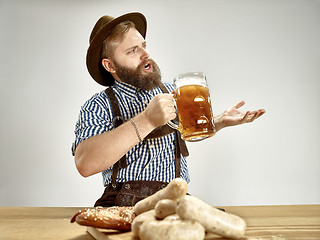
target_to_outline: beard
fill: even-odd
[[[136,69],[132,69],[122,66],[119,64],[114,60],[113,61],[116,69],[116,73],[119,78],[123,82],[144,90],[151,90],[155,88],[156,87],[160,86],[161,80],[161,72],[157,64],[151,59],[147,59],[149,60],[145,60],[140,64],[138,65]],[[143,70],[148,63],[152,66],[152,72],[145,73]]]

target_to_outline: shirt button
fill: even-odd
[[[149,101],[145,100],[143,101],[144,105],[147,105],[149,103],[147,102]]]
[[[150,148],[154,148],[155,147],[154,144],[150,144]]]

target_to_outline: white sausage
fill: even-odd
[[[166,221],[181,220],[181,219],[177,214],[174,214],[170,215],[164,218],[163,220]]]
[[[140,228],[143,223],[149,221],[156,220],[155,215],[155,210],[150,210],[148,211],[143,213],[135,217],[133,221],[132,220],[131,229],[134,236],[139,236]]]
[[[157,219],[163,219],[168,216],[176,213],[176,202],[175,200],[167,199],[163,199],[159,201],[158,201],[156,205],[155,206],[155,215]]]
[[[222,211],[217,209],[197,198],[193,196],[185,196],[179,200],[176,209],[177,214],[183,219],[195,220],[204,226],[207,232],[211,232],[225,237],[232,238],[240,238],[244,236],[246,229],[246,225],[245,221],[241,218],[235,215],[228,213]]]
[[[203,240],[205,235],[205,230],[203,226],[196,221],[188,220],[183,220],[185,221],[179,220],[168,221],[160,220],[144,222],[141,226],[139,238],[142,240]]]
[[[148,210],[154,209],[155,206],[158,201],[164,199],[173,199],[171,200],[177,199],[185,195],[186,195],[188,188],[186,181],[181,178],[175,178],[163,189],[160,190],[154,194],[136,203],[134,207],[134,212],[137,216],[143,212],[150,211]]]

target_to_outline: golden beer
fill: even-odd
[[[177,128],[181,133],[183,139],[189,141],[197,141],[213,136],[215,133],[215,129],[212,109],[210,96],[208,87],[200,85],[194,84],[189,85],[185,85],[180,87],[175,90],[175,95],[177,110],[179,121],[179,127]]]

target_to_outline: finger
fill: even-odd
[[[253,121],[258,117],[259,113],[257,110],[256,112],[252,113],[254,114],[251,114],[250,118],[249,116],[247,122],[252,122]]]
[[[261,109],[259,110],[258,110],[251,112],[251,115],[250,113],[248,119],[247,117],[247,122],[251,122],[258,118],[266,112],[262,109]]]
[[[170,120],[174,120],[177,116],[176,112],[172,112],[171,114],[170,112],[169,118]]]
[[[151,100],[156,101],[160,101],[169,100],[173,100],[173,94],[159,94],[157,95]]]
[[[174,94],[168,93],[164,93],[166,94],[159,94],[158,97],[160,95],[162,98],[167,99],[173,99]]]
[[[249,117],[250,111],[247,111],[243,117],[241,121],[243,123],[247,122],[247,121],[250,116]]]
[[[173,106],[175,105],[173,97],[167,96],[162,96],[158,98],[158,102],[163,106]]]
[[[234,106],[235,109],[237,109],[241,107],[245,104],[245,101],[241,100],[243,101],[241,101]]]
[[[264,109],[260,109],[260,110],[255,111],[255,114],[254,119],[256,119],[263,115],[265,112],[265,110]]]
[[[166,107],[166,111],[170,113],[172,112],[176,112],[176,109],[174,104],[172,103],[173,104],[168,104]]]
[[[257,118],[263,116],[261,115],[265,114],[266,110],[262,109],[260,109],[258,114]]]
[[[260,115],[258,116],[264,115],[262,114],[266,113],[266,110],[264,109],[260,109]]]

